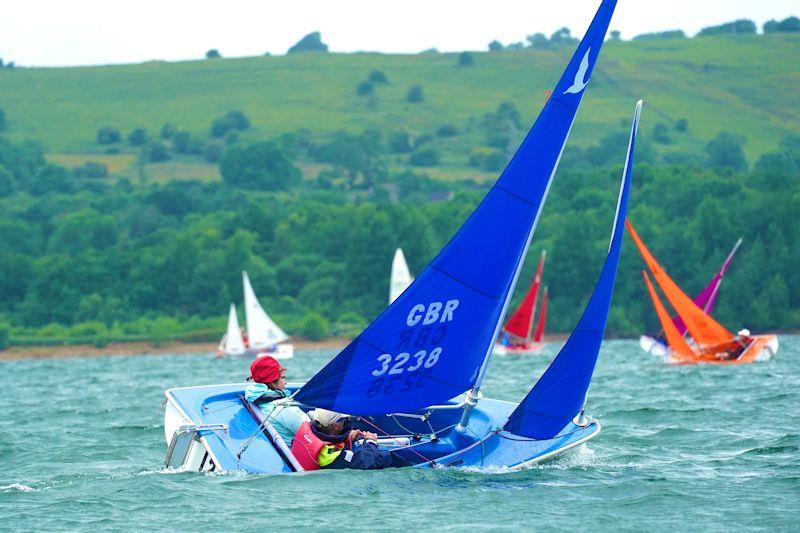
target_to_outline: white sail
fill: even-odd
[[[390,304],[412,283],[414,279],[411,275],[401,248],[397,248],[393,259],[390,282],[390,287],[389,302]]]
[[[235,305],[232,303],[230,307],[227,329],[227,331],[220,344],[220,351],[228,355],[239,355],[244,354],[246,350],[237,317]]]
[[[288,335],[279,327],[270,318],[261,306],[256,297],[249,280],[247,273],[242,272],[243,280],[245,312],[249,344],[249,348],[254,349],[264,348],[275,345],[288,339]]]

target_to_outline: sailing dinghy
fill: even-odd
[[[258,357],[269,355],[277,359],[285,359],[292,358],[294,354],[294,345],[286,342],[290,338],[269,316],[260,304],[251,285],[247,272],[242,272],[243,281],[244,305],[247,329],[246,337],[242,335],[236,314],[235,306],[231,304],[227,331],[220,342],[218,349],[218,355],[254,355]]]
[[[393,258],[391,270],[390,283],[389,304],[395,301],[406,288],[415,280],[411,274],[401,248],[397,248]]]
[[[702,309],[705,313],[710,315],[712,313],[723,278],[742,242],[741,237],[736,243],[719,270],[711,280],[697,296],[693,300],[696,305]],[[665,357],[667,353],[668,347],[667,341],[663,332],[657,336],[644,335],[640,336],[640,347],[646,352],[657,357]],[[681,320],[680,315],[674,315],[671,320],[680,334],[685,337],[687,332],[686,324]]]
[[[650,279],[647,271],[643,271],[644,280],[667,342],[666,358],[669,363],[684,364],[706,363],[711,364],[737,364],[772,359],[777,353],[779,344],[777,335],[751,335],[749,330],[743,329],[736,336],[715,320],[686,295],[664,270],[641,239],[632,224],[628,221],[626,227],[638,249],[648,269],[670,304],[685,325],[691,344],[670,317]]]
[[[419,468],[441,466],[519,469],[566,451],[598,435],[600,423],[583,413],[587,394],[604,333],[620,253],[630,185],[633,153],[641,103],[637,103],[608,251],[593,292],[577,326],[553,362],[520,404],[481,397],[480,388],[512,293],[577,110],[599,54],[616,2],[604,0],[547,104],[503,173],[459,230],[412,284],[347,346],[306,383],[289,386],[293,401],[304,410],[318,407],[358,416],[354,427],[378,432],[385,447],[391,449]],[[166,391],[165,434],[169,447],[165,460],[166,466],[205,471],[239,470],[275,474],[304,470],[259,408],[243,400],[244,383],[170,389]]]
[[[538,323],[534,331],[535,312],[537,304],[543,269],[546,255],[546,251],[542,251],[535,274],[528,292],[517,309],[507,322],[502,331],[499,339],[494,348],[494,354],[499,355],[513,354],[518,355],[526,355],[539,352],[543,346],[543,337],[546,319],[547,301],[548,295],[546,286],[544,289]]]

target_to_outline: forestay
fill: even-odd
[[[641,107],[641,101],[637,103],[633,120],[627,154],[608,254],[593,292],[580,320],[564,346],[540,379],[511,415],[504,429],[514,434],[535,439],[549,439],[558,434],[582,409],[593,373],[604,333],[612,296],[623,236],[633,163],[633,157]]]
[[[551,97],[515,155],[493,187],[452,239],[404,292],[356,338],[297,393],[296,398],[306,404],[353,414],[374,415],[416,409],[448,400],[471,388],[477,381],[495,341],[532,234],[569,132],[602,45],[616,1],[606,0],[602,4]]]
[[[268,347],[284,341],[290,337],[270,318],[261,306],[256,297],[249,280],[247,273],[243,272],[244,301],[249,347],[255,349]]]

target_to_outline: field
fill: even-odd
[[[206,139],[211,121],[231,110],[242,110],[253,122],[243,139],[261,139],[304,128],[322,136],[341,130],[359,132],[368,127],[388,131],[406,129],[417,134],[433,133],[442,124],[451,123],[464,132],[444,147],[442,164],[430,174],[443,179],[484,176],[467,166],[467,151],[481,141],[475,121],[505,100],[516,104],[522,115],[522,127],[536,116],[571,52],[571,48],[474,53],[474,66],[458,67],[456,54],[387,55],[372,53],[346,54],[307,54],[167,63],[156,61],[133,65],[68,68],[0,69],[0,107],[6,111],[9,136],[15,140],[32,139],[43,143],[51,158],[68,165],[109,156],[95,141],[97,130],[104,125],[119,128],[124,136],[138,126],[156,134],[166,121]],[[644,127],[647,133],[659,122],[671,128],[677,119],[686,118],[689,126],[687,133],[673,133],[673,143],[662,150],[701,151],[706,142],[724,130],[746,137],[745,151],[750,161],[773,149],[784,134],[800,131],[800,70],[790,58],[800,57],[800,35],[780,34],[607,43],[571,138],[576,146],[592,145],[609,132],[626,129],[635,98],[644,98],[649,109]],[[219,179],[215,169],[190,163],[148,171],[157,181],[174,172],[176,178]],[[376,67],[387,75],[389,84],[377,84],[373,96],[357,96],[356,87]],[[122,153],[109,165],[110,171],[135,176],[133,149],[123,144]],[[405,93],[411,85],[422,85],[426,101],[414,104],[406,102]]]

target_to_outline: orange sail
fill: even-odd
[[[541,306],[539,313],[539,319],[533,340],[537,343],[541,343],[543,339],[543,335],[546,323],[546,318],[548,298],[548,289],[546,286],[544,289],[543,298]]]
[[[734,335],[708,315],[693,302],[667,274],[655,259],[635,231],[632,225],[626,219],[626,227],[634,241],[648,267],[667,299],[686,325],[689,332],[699,346],[704,347],[717,346],[731,341]]]
[[[509,319],[504,328],[506,332],[526,341],[530,342],[536,304],[546,255],[546,251],[543,251],[533,280],[529,290],[519,307]]]
[[[643,276],[658,317],[664,331],[667,342],[672,351],[681,356],[694,358],[696,355],[685,339],[676,328],[669,314],[660,300],[654,288],[646,271],[642,271]]]

